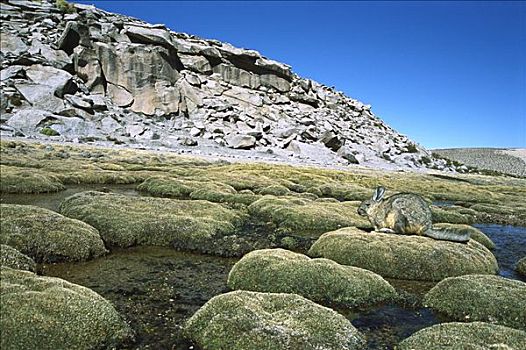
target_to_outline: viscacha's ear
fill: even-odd
[[[373,195],[372,199],[375,201],[381,201],[385,193],[385,188],[381,186],[380,186],[378,187],[377,187]]]

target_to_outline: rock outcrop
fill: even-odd
[[[317,82],[297,76],[288,65],[271,60],[253,50],[237,48],[229,44],[172,31],[161,24],[152,25],[136,19],[103,11],[87,5],[74,4],[75,13],[63,13],[50,1],[8,0],[2,3],[1,52],[1,135],[49,139],[63,141],[134,145],[149,148],[178,149],[198,146],[201,153],[231,154],[245,150],[315,164],[345,165],[350,163],[397,168],[433,167],[445,170],[447,162],[435,159],[424,149],[388,126],[373,114],[371,107]]]

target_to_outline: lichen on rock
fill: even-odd
[[[498,276],[482,275],[467,275],[443,279],[425,295],[424,304],[456,320],[482,321],[491,322],[518,329],[526,330],[526,283]]]
[[[279,293],[261,293],[245,291],[235,291],[214,297],[210,300],[187,321],[184,327],[185,334],[203,349],[269,350],[315,350],[319,349],[334,350],[341,350],[362,349],[366,343],[362,334],[344,317],[331,309],[319,305],[298,295]]]
[[[0,289],[1,297],[0,302],[2,313],[0,320],[1,342],[1,349],[60,349],[66,347],[72,349],[96,349],[113,348],[122,343],[133,339],[133,331],[121,317],[110,303],[92,290],[57,278],[38,276],[31,272],[2,267],[1,272]]]
[[[348,307],[366,306],[387,301],[393,298],[396,294],[394,288],[380,276],[370,271],[355,267],[341,265],[331,260],[325,259],[311,259],[305,255],[282,249],[264,249],[250,252],[234,265],[228,277],[228,286],[233,289],[278,293],[292,293],[300,295],[315,302],[332,305],[344,305]]]
[[[103,255],[108,252],[97,230],[91,226],[81,221],[69,218],[50,210],[35,206],[27,205],[1,204],[0,229],[0,242],[11,246],[38,262],[83,261]]]
[[[375,272],[383,277],[392,278],[414,280],[439,281],[447,277],[473,273],[488,274],[496,274],[498,270],[497,261],[491,252],[478,242],[471,240],[467,244],[436,240],[422,236],[410,235],[387,234],[378,232],[367,232],[351,227],[323,234],[310,248],[308,255],[314,257],[324,257],[335,261],[341,264],[359,267]]]
[[[459,322],[452,322],[439,324],[420,330],[404,340],[398,345],[397,349],[402,350],[424,349],[429,350],[472,349],[474,350],[495,349],[526,349],[526,332],[511,328],[490,323],[478,322],[463,323]]]

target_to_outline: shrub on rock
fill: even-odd
[[[36,206],[26,205],[1,204],[0,229],[0,242],[13,247],[32,258],[37,262],[83,261],[103,255],[108,252],[97,230],[91,226],[78,220],[68,218],[53,211]]]
[[[134,197],[117,194],[89,191],[78,193],[66,199],[61,203],[60,209],[63,214],[82,220],[94,226],[99,230],[104,241],[112,245],[123,247],[142,245],[170,246],[185,250],[194,250],[202,252],[216,252],[216,246],[223,237],[234,234],[236,230],[243,224],[245,216],[240,212],[226,208],[219,204],[200,200],[182,200],[148,197]]]
[[[365,232],[356,228],[350,227],[323,234],[310,248],[308,255],[314,257],[324,257],[335,261],[341,264],[359,267],[375,272],[383,277],[392,278],[414,280],[439,281],[447,277],[456,276],[473,273],[488,274],[497,274],[498,266],[495,258],[489,250],[479,243],[471,240],[467,244],[436,240],[422,236],[410,235],[387,234],[378,232]]]
[[[109,302],[90,289],[70,283],[62,279],[49,277],[40,277],[31,272],[2,267],[1,272],[0,289],[1,297],[0,302],[2,313],[0,320],[1,344],[1,349],[34,349],[51,350],[68,348],[73,349],[98,349],[114,347],[133,338],[133,332],[120,316]]]
[[[484,321],[493,322],[506,326],[518,329],[526,330],[526,283],[498,276],[480,275],[468,275],[448,278],[440,282],[425,295],[424,304],[456,320]]]
[[[0,266],[7,267],[15,269],[31,271],[35,272],[36,266],[35,262],[31,258],[15,249],[7,245],[1,244],[0,247]]]
[[[380,276],[370,271],[354,267],[341,265],[331,260],[325,259],[311,259],[305,255],[282,249],[266,249],[250,252],[234,265],[228,277],[228,286],[232,289],[237,289],[261,292],[284,293],[293,293],[301,295],[310,300],[324,304],[340,304],[352,307],[357,306],[370,305],[392,299],[396,294],[394,288]]]
[[[296,235],[318,235],[329,230],[334,230],[342,227],[353,226],[369,227],[370,223],[364,218],[357,214],[358,202],[342,202],[335,203],[314,201],[290,197],[282,198],[271,196],[266,196],[249,205],[249,213],[264,222],[271,222],[277,229],[280,233],[293,233]]]
[[[403,350],[423,349],[430,350],[471,349],[526,349],[526,332],[503,326],[481,322],[462,323],[457,322],[439,324],[420,330],[401,342],[396,349]]]
[[[319,305],[298,295],[278,293],[260,293],[245,291],[235,291],[214,297],[210,300],[187,321],[184,328],[185,333],[202,349],[271,350],[313,350],[317,349],[340,350],[362,349],[365,344],[364,338],[354,326],[344,317],[331,309]]]

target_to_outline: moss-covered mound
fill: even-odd
[[[486,321],[493,322],[510,327],[519,329],[526,330],[526,283],[497,276],[481,275],[468,275],[444,279],[440,282],[425,295],[424,304],[456,320]]]
[[[35,271],[36,267],[35,262],[31,258],[15,249],[7,245],[1,244],[0,247],[0,266],[7,267],[15,269],[31,271]]]
[[[24,205],[0,204],[0,243],[9,245],[32,258],[37,262],[83,261],[103,255],[107,252],[103,242],[97,230],[86,223],[65,217],[53,211],[36,206]]]
[[[59,178],[53,175],[38,169],[30,168],[22,168],[10,166],[0,165],[0,192],[5,193],[32,193],[55,192],[66,189]]]
[[[400,343],[397,349],[402,350],[424,349],[429,350],[444,350],[467,349],[471,350],[508,349],[526,349],[526,332],[503,326],[481,322],[463,323],[453,322],[447,323],[439,324],[420,330]]]
[[[432,221],[438,223],[466,224],[473,224],[475,217],[466,213],[461,213],[460,210],[454,207],[446,208],[439,207],[432,205],[430,208],[432,212]]]
[[[437,223],[432,226],[442,230],[454,231],[461,235],[467,233],[470,235],[470,239],[472,239],[480,243],[490,250],[494,250],[495,246],[494,242],[486,235],[481,231],[473,226],[462,224]]]
[[[234,265],[228,277],[228,286],[233,289],[247,290],[261,292],[286,293],[293,293],[301,295],[313,301],[325,304],[340,304],[353,307],[354,306],[370,305],[388,300],[396,295],[394,288],[380,276],[370,271],[354,267],[341,265],[331,260],[325,259],[311,259],[307,256],[282,249],[267,249],[250,252]]]
[[[328,308],[321,306],[298,295],[277,293],[260,293],[245,291],[235,291],[214,297],[209,301],[190,318],[185,325],[185,332],[200,348],[208,350],[221,349],[252,350],[299,350],[336,349],[340,350],[361,349],[365,343],[364,338],[345,317]]]
[[[495,258],[489,250],[479,243],[471,240],[467,244],[436,240],[425,237],[410,235],[387,234],[376,232],[368,233],[355,228],[345,228],[336,231],[325,233],[313,244],[308,254],[313,257],[324,257],[335,261],[341,264],[359,267],[372,271],[384,277],[400,279],[435,281],[439,281],[447,277],[463,275],[472,273],[495,274],[499,269]]]
[[[217,250],[222,238],[229,235],[234,235],[237,229],[243,224],[245,217],[242,213],[224,207],[220,204],[197,200],[180,200],[163,198],[143,197],[132,197],[118,194],[89,191],[78,193],[66,199],[61,203],[60,209],[63,214],[85,221],[98,229],[105,242],[115,246],[126,247],[141,245],[171,246],[179,249],[199,251],[206,253],[219,253]]]
[[[349,226],[370,227],[368,220],[358,215],[357,210],[360,202],[321,202],[291,197],[280,198],[272,196],[266,196],[249,205],[249,213],[260,221],[272,223],[280,233],[292,233],[299,236],[304,235],[306,236],[317,235],[327,231]]]
[[[515,269],[517,273],[525,277],[526,277],[526,256],[518,261]]]
[[[61,279],[48,277],[40,277],[30,272],[5,268],[1,268],[0,291],[1,295],[0,304],[2,309],[0,324],[2,349],[90,349],[111,348],[133,337],[132,331],[109,302],[88,288],[73,284]]]
[[[183,199],[199,199],[222,203],[239,203],[247,205],[262,197],[251,193],[239,193],[230,185],[218,182],[201,180],[197,179],[193,180],[168,177],[155,176],[147,179],[136,188],[140,191],[144,191],[157,196],[178,198]]]

